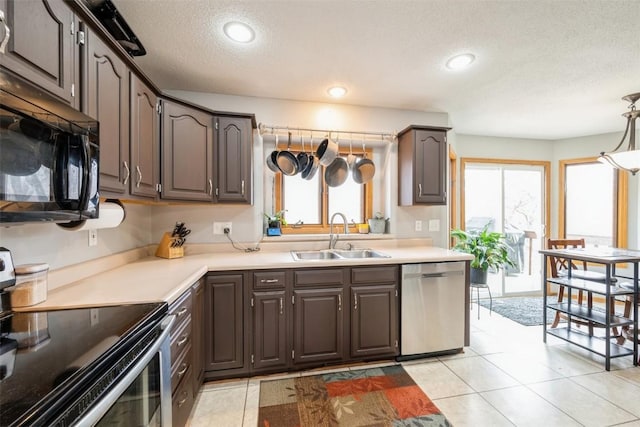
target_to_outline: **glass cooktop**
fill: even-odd
[[[123,350],[129,342],[154,325],[167,313],[167,303],[153,303],[106,307],[35,312],[14,312],[0,319],[0,426],[6,426],[23,423],[31,412],[45,408],[65,396],[72,394],[75,386],[79,381],[86,381],[97,374],[97,366],[109,355]]]

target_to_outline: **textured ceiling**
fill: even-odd
[[[339,103],[449,113],[456,133],[530,138],[557,139],[624,130],[621,116],[628,106],[620,97],[640,90],[640,0],[477,0],[473,1],[441,0],[408,1],[404,0],[285,0],[275,1],[253,0],[112,0],[149,52],[135,60],[160,88],[309,101],[336,102],[326,94],[327,87],[338,82],[350,90]],[[231,20],[249,23],[257,34],[252,44],[237,44],[224,37],[222,25]],[[449,72],[443,64],[453,54],[470,51],[478,58],[466,72]]]

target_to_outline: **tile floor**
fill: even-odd
[[[464,353],[403,363],[405,369],[435,403],[454,426],[546,426],[611,426],[640,427],[640,367],[634,367],[631,358],[613,359],[611,371],[605,372],[602,358],[549,336],[547,344],[542,343],[542,327],[524,327],[495,313],[490,316],[488,310],[481,308],[480,320],[472,312],[471,321],[471,346],[464,349]],[[201,389],[189,421],[189,426],[256,427],[259,398],[259,382],[263,377],[206,383]],[[316,374],[323,371],[314,370],[290,375]],[[341,367],[340,369],[359,369],[365,365]],[[270,380],[284,376],[267,376]]]

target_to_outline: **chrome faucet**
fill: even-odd
[[[344,226],[344,234],[348,234],[349,233],[348,224],[346,217],[343,213],[337,212],[331,216],[330,223],[330,232],[329,249],[334,249],[338,239],[339,235],[340,234],[336,234],[334,240],[333,225],[334,219],[337,215],[342,217]]]

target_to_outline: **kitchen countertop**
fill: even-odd
[[[473,259],[471,255],[431,246],[394,240],[382,241],[368,247],[385,253],[389,258],[340,259],[324,260],[308,260],[294,261],[289,250],[294,248],[290,245],[265,249],[258,252],[220,252],[196,253],[175,259],[167,259],[151,256],[72,282],[49,291],[46,301],[34,306],[15,309],[15,311],[31,311],[111,305],[116,305],[164,301],[170,304],[206,273],[237,270],[249,270],[324,267],[334,267],[416,263],[467,260]]]

